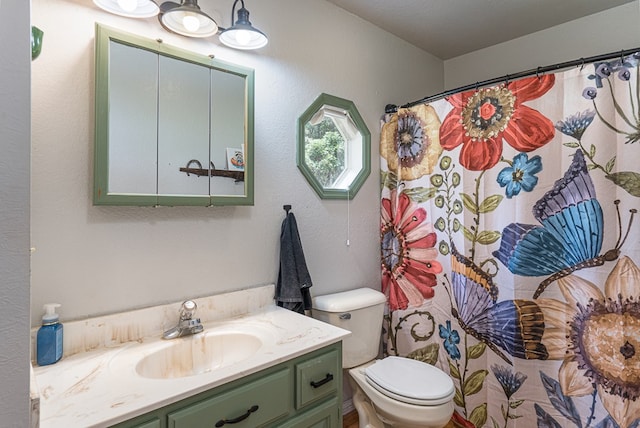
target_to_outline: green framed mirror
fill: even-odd
[[[189,205],[253,205],[254,137],[254,70],[167,45],[158,40],[148,39],[96,24],[96,37],[94,205],[172,206]]]
[[[299,118],[297,124],[297,166],[308,182],[322,199],[353,199],[370,173],[370,133],[353,102],[345,99],[323,93],[311,104]]]

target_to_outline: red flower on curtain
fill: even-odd
[[[476,428],[476,426],[471,422],[458,413],[457,409],[453,414],[451,419],[445,428]]]
[[[538,111],[522,104],[527,101],[538,98],[551,89],[555,80],[554,75],[544,75],[519,80],[497,86],[459,93],[445,99],[454,107],[445,118],[440,129],[440,139],[442,147],[447,150],[453,150],[461,144],[460,163],[467,169],[477,171],[487,170],[496,165],[502,155],[502,144],[503,140],[520,152],[529,152],[541,147],[553,138],[555,131],[553,123]]]
[[[389,198],[383,198],[381,204],[381,243],[382,289],[388,299],[390,310],[405,309],[409,306],[420,306],[426,298],[432,298],[434,294],[433,288],[437,283],[436,274],[443,272],[441,264],[435,260],[438,255],[438,250],[434,248],[437,238],[433,225],[426,221],[427,215],[426,211],[415,203],[405,194],[393,190]]]

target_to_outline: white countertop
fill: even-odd
[[[206,330],[198,335],[163,341],[158,334],[153,337],[142,337],[132,341],[100,347],[86,352],[75,352],[53,365],[33,368],[40,396],[40,428],[103,427],[118,423],[261,370],[339,341],[351,333],[326,323],[275,306],[272,301],[243,314],[203,323]],[[168,379],[145,378],[136,372],[136,364],[143,357],[163,347],[172,345],[174,341],[197,340],[197,336],[219,333],[236,332],[254,334],[262,339],[262,346],[252,355],[245,359],[198,375]],[[247,302],[241,292],[234,293],[234,300]],[[214,296],[216,301],[220,301],[220,296]]]

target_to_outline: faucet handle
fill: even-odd
[[[195,302],[191,300],[190,300],[183,302],[180,309],[180,320],[191,320],[193,317],[197,308],[197,306]]]

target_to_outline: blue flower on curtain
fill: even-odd
[[[585,99],[592,100],[596,98],[597,94],[597,89],[594,87],[588,86],[590,87],[587,87],[583,90],[582,95]]]
[[[457,345],[460,343],[460,338],[459,333],[451,328],[451,321],[447,319],[446,323],[446,327],[442,325],[439,325],[439,335],[443,340],[443,342],[445,349],[452,360],[458,360],[462,357],[459,349]]]
[[[592,101],[595,112],[600,120],[610,129],[618,134],[625,136],[627,143],[634,143],[640,140],[640,112],[636,112],[636,107],[640,102],[640,92],[638,92],[639,81],[632,82],[630,69],[639,66],[640,53],[636,53],[623,59],[622,58],[614,61],[597,63],[595,65],[595,73],[587,77],[595,81],[596,87],[586,87],[581,94],[585,98]],[[595,100],[599,90],[603,88],[605,82],[606,82],[616,114],[613,118],[605,116],[599,109]],[[624,102],[617,98],[613,88],[613,75],[617,75],[619,80],[627,82],[630,96],[630,107],[625,109]]]
[[[524,403],[524,400],[511,400],[512,396],[519,390],[527,378],[527,375],[520,372],[513,372],[512,368],[498,365],[492,365],[491,369],[502,388],[507,399],[507,403],[501,404],[501,412],[504,419],[504,425],[506,428],[508,421],[522,417],[523,416],[512,413],[514,411]],[[494,419],[494,427],[497,426]]]
[[[622,80],[629,80],[629,78],[625,79],[621,76],[627,74],[630,68],[637,67],[640,60],[640,53],[637,52],[623,59],[618,59],[611,61],[594,63],[595,73],[588,76],[587,78],[595,81],[597,88],[603,88],[603,79],[605,79],[614,73],[618,73]]]
[[[512,369],[504,366],[492,365],[491,369],[504,391],[507,398],[510,399],[520,388],[528,376],[520,372],[513,372]]]
[[[575,115],[570,116],[563,121],[558,121],[554,127],[565,135],[575,138],[577,140],[581,140],[585,131],[592,122],[595,116],[595,111],[589,110],[585,110],[584,112],[573,114]]]
[[[529,159],[527,153],[520,153],[514,157],[512,162],[508,162],[512,165],[505,168],[500,171],[497,178],[498,184],[502,187],[506,187],[505,191],[508,199],[519,194],[521,190],[531,192],[538,183],[538,177],[534,176],[542,170],[542,162],[540,156],[535,156]]]

